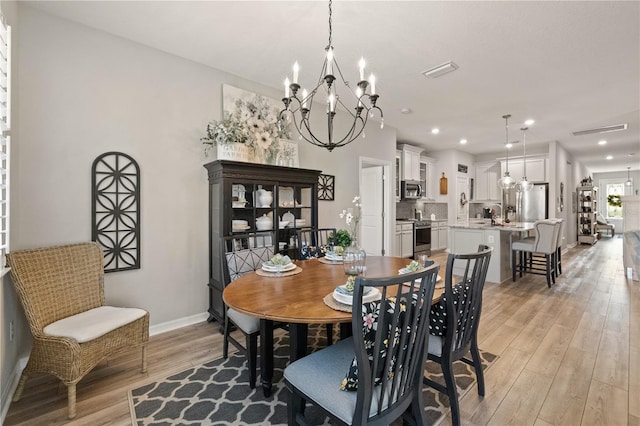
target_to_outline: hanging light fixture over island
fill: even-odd
[[[506,139],[505,145],[506,151],[506,169],[503,177],[498,180],[498,184],[501,189],[510,189],[514,187],[516,182],[510,175],[508,168],[509,154],[508,155],[509,149],[508,126],[508,120],[511,116],[510,114],[506,114],[501,117],[505,119]]]
[[[372,73],[365,81],[365,62],[363,57],[358,63],[359,71],[359,79],[355,91],[345,79],[335,58],[332,43],[332,1],[329,0],[329,41],[326,49],[326,54],[317,85],[309,92],[304,88],[300,97],[299,71],[300,67],[296,61],[293,66],[293,80],[285,79],[285,89],[283,101],[285,107],[279,114],[279,121],[291,118],[301,138],[314,145],[331,150],[349,144],[361,135],[365,136],[364,132],[368,119],[374,115],[374,110],[379,110],[381,122],[380,128],[384,127],[383,111],[376,105],[379,96],[376,91],[376,82],[375,77]],[[326,135],[320,136],[313,132],[311,120],[314,97],[324,93],[326,103],[327,129]],[[339,105],[344,111],[344,115],[349,118],[350,126],[343,134],[337,136],[334,131],[334,121]],[[353,99],[354,106],[353,111],[346,105],[348,101],[347,97]],[[318,124],[315,131],[324,126]],[[320,108],[316,108],[316,115]],[[342,97],[338,90],[342,91]],[[338,82],[342,83],[339,88]]]

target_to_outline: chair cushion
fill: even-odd
[[[363,303],[363,326],[364,342],[369,361],[373,364],[373,355],[378,318],[380,313],[382,302],[378,300],[368,303]],[[355,355],[350,367],[345,377],[340,386],[340,389],[346,391],[356,391],[358,386],[358,367]],[[383,374],[383,370],[387,354],[386,352],[389,345],[386,341],[381,347],[379,361],[379,370],[375,375],[376,379],[375,384],[379,384]],[[385,302],[384,312],[388,318],[387,322],[391,327],[391,319],[395,311],[396,303],[395,297],[388,297]],[[402,323],[404,315],[406,311],[406,300],[403,296],[400,301],[400,307],[401,311],[399,316],[398,323]],[[397,353],[393,353],[391,362],[389,368],[393,370]],[[412,302],[415,307],[417,302],[417,294],[414,294]],[[394,344],[395,351],[398,351],[398,346]]]
[[[431,306],[429,321],[429,334],[437,336],[445,336],[447,329],[447,318],[446,295],[443,294],[442,298],[435,304]],[[466,300],[468,297],[468,292],[470,289],[469,284],[458,283],[452,287],[453,299],[454,306],[457,306],[460,299]],[[458,320],[458,325],[460,325],[462,321]]]
[[[46,335],[73,338],[79,343],[85,343],[96,339],[118,328],[133,322],[141,318],[148,313],[144,310],[136,308],[124,308],[108,306],[101,306],[54,322],[44,327],[43,331]]]
[[[344,370],[349,365],[355,354],[353,338],[347,338],[298,360],[286,367],[283,374],[286,381],[306,395],[318,405],[346,423],[351,425],[355,409],[357,396],[357,392],[336,392],[336,386],[344,377]],[[370,410],[370,416],[376,415],[378,408],[377,402],[379,398],[380,387],[376,387]],[[388,397],[383,400],[388,402]]]
[[[246,334],[251,334],[259,331],[260,321],[258,318],[249,316],[229,308],[227,311],[227,316],[228,314],[230,320]]]
[[[535,239],[534,237],[528,237],[523,239],[515,241],[512,242],[511,247],[512,250],[523,251],[531,252],[534,251]]]
[[[441,357],[442,355],[442,351],[443,343],[444,339],[442,337],[429,334],[428,339],[429,337],[428,346],[428,353],[436,356]]]

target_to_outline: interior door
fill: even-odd
[[[359,244],[364,248],[367,254],[376,255],[383,255],[384,242],[383,237],[384,233],[383,224],[384,215],[383,166],[375,166],[362,169],[361,180],[362,224],[359,240]]]

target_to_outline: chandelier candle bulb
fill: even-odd
[[[284,83],[285,87],[285,98],[289,98],[290,96],[290,83],[288,78],[286,78]]]
[[[361,57],[359,63],[359,69],[360,77],[360,81],[363,81],[364,79],[365,60],[363,59],[365,58]]]
[[[327,51],[327,60],[326,75],[333,75],[333,51],[331,47],[329,47]]]
[[[329,96],[328,100],[329,102],[329,112],[334,112],[335,110],[335,97],[333,93],[332,92]]]
[[[369,78],[369,83],[371,86],[371,95],[375,95],[376,94],[376,90],[375,81],[376,83],[375,77],[372,73]]]
[[[298,83],[299,71],[299,66],[297,61],[296,61],[293,66],[293,83],[296,84]]]
[[[302,96],[303,99],[302,106],[303,109],[307,109],[307,101],[308,93],[306,89],[303,89]]]
[[[359,86],[356,90],[356,94],[358,98],[358,107],[362,107],[362,103],[361,98],[363,94],[363,92],[361,88]]]

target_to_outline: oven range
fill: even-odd
[[[401,219],[397,220],[413,222],[414,228],[414,243],[413,258],[417,259],[420,254],[431,255],[431,230],[432,224],[430,220],[419,220],[411,218]]]

